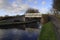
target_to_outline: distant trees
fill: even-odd
[[[55,16],[56,16],[60,14],[60,0],[54,0],[53,5],[53,9],[56,9],[54,10],[55,14],[54,12]]]
[[[38,13],[40,12],[36,9],[31,8],[27,9],[26,13]]]
[[[60,11],[60,0],[54,0],[53,4],[53,8],[58,9],[56,10]]]
[[[21,15],[17,15],[15,16],[19,16]]]

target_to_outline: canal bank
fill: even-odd
[[[38,40],[57,40],[56,35],[54,28],[54,26],[52,22],[49,22],[45,24],[42,26],[42,29],[39,36]]]

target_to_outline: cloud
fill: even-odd
[[[39,2],[35,1],[34,0],[34,4],[37,4]]]
[[[0,0],[0,9],[3,8],[3,4],[4,4],[3,0]]]
[[[25,10],[29,8],[29,5],[25,4],[22,3],[22,0],[15,0],[12,2],[11,2],[8,0],[0,0],[0,9],[4,9],[5,11],[10,12],[17,13]]]
[[[23,5],[18,5],[20,6],[16,5],[12,6],[13,11],[17,13],[18,12],[24,11],[30,7],[26,4],[21,4]]]
[[[0,4],[3,3],[3,0],[0,0]]]
[[[0,0],[0,9],[3,9],[8,7],[9,5],[10,7],[10,2],[9,4],[8,0]]]
[[[46,8],[40,8],[40,12],[43,13],[47,13],[49,10]]]
[[[29,0],[27,1],[32,2],[34,0]]]
[[[45,5],[47,3],[44,1],[42,1],[42,5]]]
[[[25,4],[18,4],[15,2],[13,2],[10,8],[7,8],[11,11],[17,13],[25,10],[29,8],[29,5]]]

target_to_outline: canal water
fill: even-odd
[[[0,40],[37,40],[40,33],[41,25],[38,29],[32,28],[26,28],[26,30],[22,30],[14,28],[15,29],[0,29]]]

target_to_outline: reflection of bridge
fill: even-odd
[[[23,22],[17,22],[5,23],[1,23],[0,26],[1,29],[5,29],[16,28],[21,29],[25,29],[25,28],[30,26],[30,28],[38,28],[38,22],[34,20],[33,21]]]
[[[35,14],[30,13],[29,14],[25,14],[25,16],[17,17],[12,18],[1,21],[0,22],[0,28],[4,29],[5,27],[5,29],[10,28],[14,28],[25,29],[26,27],[29,28],[38,28],[39,24],[40,26],[40,21],[41,17],[40,13],[33,13]]]

